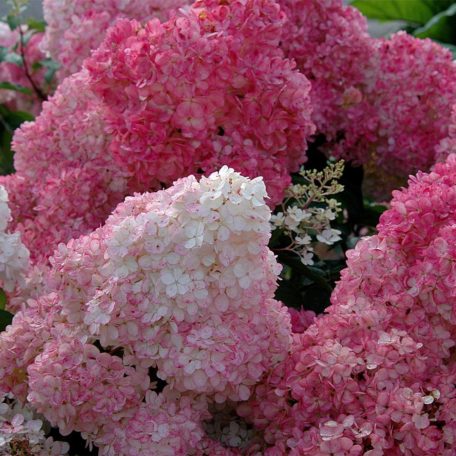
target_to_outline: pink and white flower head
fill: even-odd
[[[266,192],[262,178],[249,179],[224,166],[220,171],[198,180],[192,176],[180,180],[167,190],[130,197],[120,204],[102,228],[59,247],[51,261],[51,269],[45,278],[46,287],[42,296],[29,302],[15,317],[11,326],[0,335],[0,388],[22,398],[26,396],[33,406],[64,433],[77,429],[109,455],[121,450],[132,455],[138,445],[188,447],[190,441],[202,439],[201,420],[210,418],[205,403],[248,400],[254,386],[267,371],[285,359],[291,343],[290,317],[283,305],[273,299],[280,268],[267,246],[270,235],[270,210],[265,202]],[[152,410],[157,424],[149,424],[157,433],[152,436],[138,433],[142,423],[150,421]],[[157,404],[167,404],[171,397],[175,405],[156,415]],[[168,384],[162,393],[157,388],[159,382]]]
[[[187,0],[91,0],[44,0],[43,5],[44,16],[47,23],[45,38],[42,47],[56,60],[62,65],[58,75],[60,80],[80,70],[85,59],[90,56],[91,51],[97,48],[103,40],[107,29],[120,18],[129,18],[144,21],[154,18],[166,20],[172,11],[189,3]]]
[[[52,262],[55,275],[65,297],[62,311],[69,321],[84,325],[89,333],[104,346],[121,346],[143,365],[157,367],[159,377],[166,380],[178,390],[217,395],[217,399],[246,399],[249,395],[249,386],[255,383],[269,366],[282,359],[289,341],[289,315],[273,298],[279,268],[273,255],[268,249],[270,211],[265,204],[265,187],[261,178],[250,180],[224,166],[220,171],[198,181],[192,176],[178,181],[169,190],[127,198],[116,210],[103,228],[58,250]],[[80,275],[74,274],[74,267],[81,271]]]

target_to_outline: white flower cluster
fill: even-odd
[[[287,189],[285,199],[279,207],[279,211],[270,218],[274,230],[281,230],[290,240],[290,244],[283,249],[297,254],[304,265],[314,265],[315,246],[319,243],[329,246],[335,243],[341,239],[339,230],[331,228],[331,224],[341,210],[339,202],[329,196],[342,192],[343,186],[337,182],[343,174],[344,162],[340,161],[329,165],[323,171],[307,170],[301,169],[300,174],[303,183],[292,185]]]
[[[126,198],[117,208],[104,226],[90,235],[70,242],[67,246],[60,245],[51,261],[54,265],[53,274],[64,296],[62,313],[70,322],[78,324],[104,347],[123,347],[132,364],[157,368],[159,376],[180,392],[194,392],[215,395],[216,400],[246,400],[250,394],[250,386],[256,383],[264,372],[286,355],[290,340],[289,318],[287,310],[274,299],[277,277],[281,269],[268,245],[270,234],[270,210],[265,203],[266,191],[262,178],[247,179],[225,165],[220,171],[198,181],[192,176],[177,181],[165,191]]]
[[[46,438],[42,420],[38,419],[30,409],[21,406],[10,394],[3,397],[0,403],[0,456],[22,455],[55,456],[66,455],[69,450],[69,445],[65,442],[54,441],[52,437]]]
[[[6,233],[8,223],[11,218],[11,213],[8,204],[8,195],[4,187],[0,185],[0,287],[9,292],[13,291],[17,284],[21,284],[24,279],[23,273],[29,268],[29,252],[26,247],[22,244],[19,233]]]

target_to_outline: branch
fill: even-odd
[[[18,28],[20,36],[20,52],[24,68],[25,74],[38,98],[43,101],[47,101],[47,97],[43,92],[36,84],[33,79],[30,73],[25,54],[24,36],[23,31],[21,25],[19,25]]]

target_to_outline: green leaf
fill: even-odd
[[[0,62],[3,62],[12,63],[18,66],[23,66],[23,61],[21,56],[15,52],[12,52],[7,48],[3,46],[0,46]]]
[[[13,314],[5,310],[0,310],[0,332],[5,330],[8,325],[10,325],[13,319]]]
[[[414,35],[420,38],[429,38],[440,41],[451,43],[456,43],[456,3],[445,10],[435,15],[423,26],[414,31]]]
[[[11,30],[14,30],[21,24],[19,16],[14,14],[9,14],[6,18],[6,22],[7,22]]]
[[[56,72],[60,67],[59,63],[49,58],[45,59],[43,59],[39,61],[34,64],[34,67],[38,68],[43,67],[47,68],[47,70],[45,74],[45,80],[47,84],[51,84],[53,81]]]
[[[45,21],[41,21],[34,19],[29,19],[27,22],[28,28],[34,30],[38,32],[43,32],[45,31],[46,23]]]
[[[0,132],[0,175],[6,175],[14,173],[14,153],[11,148],[12,132],[5,129],[1,129]]]
[[[358,9],[369,18],[383,21],[398,20],[409,22],[419,25],[424,25],[435,15],[449,7],[454,2],[451,0],[354,0],[350,4]]]
[[[0,89],[7,90],[11,90],[30,95],[31,94],[33,93],[32,90],[26,87],[22,86],[18,84],[14,84],[9,82],[4,81],[6,82],[0,82]]]
[[[7,298],[6,294],[3,289],[0,288],[0,310],[5,310],[5,309],[7,302]]]

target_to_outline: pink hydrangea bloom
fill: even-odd
[[[328,314],[320,318],[302,334],[296,335],[291,356],[266,377],[264,383],[256,388],[256,397],[241,406],[237,411],[265,431],[265,439],[271,446],[264,454],[318,455],[341,454],[377,456],[383,454],[452,455],[454,451],[456,416],[448,412],[455,399],[454,381],[456,370],[454,359],[456,327],[456,296],[455,292],[456,268],[456,155],[451,155],[445,164],[438,164],[430,174],[421,174],[410,180],[408,189],[395,192],[391,207],[382,217],[378,235],[362,241],[348,254],[348,264],[333,295]]]
[[[139,185],[168,185],[178,177],[197,172],[209,173],[224,163],[251,177],[263,175],[273,205],[279,202],[290,180],[289,172],[296,171],[305,160],[306,138],[315,130],[310,118],[310,85],[306,78],[295,70],[293,62],[285,59],[278,47],[284,16],[277,4],[269,0],[220,4],[216,0],[199,1],[164,24],[152,19],[144,27],[135,21],[120,21],[110,31],[104,43],[85,64],[90,72],[92,89],[104,100],[108,127],[113,136],[110,150],[121,167],[126,166],[135,176]]]
[[[335,145],[331,152],[336,155],[361,164],[367,164],[371,187],[380,186],[384,187],[375,193],[384,195],[400,185],[409,175],[419,170],[428,171],[437,160],[439,143],[448,136],[451,123],[451,110],[456,101],[456,67],[450,51],[428,39],[417,39],[403,32],[398,32],[389,39],[376,40],[374,56],[366,73],[364,97],[367,103],[364,113],[365,122],[361,122],[347,135],[347,129],[342,141]]]
[[[448,135],[451,108],[456,101],[456,67],[448,50],[430,40],[417,39],[401,31],[388,39],[373,39],[368,36],[366,19],[354,8],[346,5],[342,0],[280,0],[279,3],[287,16],[287,25],[283,28],[281,45],[287,57],[296,59],[298,68],[312,83],[313,119],[317,127],[317,135],[323,135],[326,141],[322,147],[327,154],[339,156],[360,164],[366,164],[374,170],[370,178],[376,179],[377,184],[386,187],[385,194],[398,186],[398,177],[405,182],[408,175],[419,170],[428,170],[436,161],[435,147]]]
[[[146,456],[162,455],[167,456],[190,454],[192,450],[205,435],[201,425],[202,420],[209,417],[205,397],[176,393],[167,386],[159,395],[152,391],[147,392],[144,402],[137,407],[134,413],[117,422],[112,422],[104,426],[94,443],[100,448],[99,455],[104,456],[136,456],[140,454]]]
[[[88,89],[86,73],[82,72],[64,81],[50,101],[44,104],[42,113],[34,122],[25,124],[16,132],[14,139],[16,175],[0,178],[11,194],[13,218],[11,228],[20,231],[25,243],[32,252],[32,260],[40,262],[45,261],[59,243],[86,233],[103,223],[111,211],[124,197],[127,192],[127,181],[125,173],[113,163],[112,157],[105,152],[110,138],[105,134],[101,105]]]
[[[312,83],[311,95],[313,110],[312,118],[317,126],[317,133],[323,135],[330,144],[336,143],[345,136],[350,136],[361,131],[368,136],[372,127],[368,114],[370,107],[365,98],[366,86],[366,75],[369,71],[374,52],[373,40],[367,34],[367,19],[356,9],[347,5],[341,0],[278,0],[287,17],[287,22],[282,32],[281,46],[287,57],[295,59],[299,69]]]
[[[172,10],[188,4],[189,0],[96,0],[44,0],[43,4],[44,16],[47,23],[45,42],[43,44],[43,48],[50,52],[51,56],[62,65],[58,75],[60,80],[80,70],[84,59],[90,56],[90,52],[98,47],[104,39],[106,31],[116,20],[123,17],[145,21],[155,17],[165,21]]]
[[[452,106],[456,103],[456,65],[453,60],[451,52],[429,39],[418,39],[400,31],[389,39],[382,39],[377,42],[375,73],[375,81],[369,96],[376,113],[375,117],[378,123],[375,142],[361,137],[355,148],[360,152],[354,152],[361,160],[369,146],[374,148],[377,166],[396,175],[406,176],[419,170],[428,170],[436,161],[435,148],[448,133],[450,123]]]
[[[45,345],[43,349],[28,368],[28,384],[29,392],[27,399],[36,411],[45,415],[52,425],[57,426],[64,436],[75,430],[90,435],[97,435],[99,428],[103,425],[122,418],[126,410],[139,407],[143,396],[150,382],[146,369],[136,369],[130,366],[125,366],[121,358],[107,353],[101,353],[93,344],[84,344],[76,339],[54,339]]]
[[[448,136],[442,139],[436,149],[437,161],[444,161],[451,154],[456,152],[456,104],[452,107],[451,120],[448,131]]]

